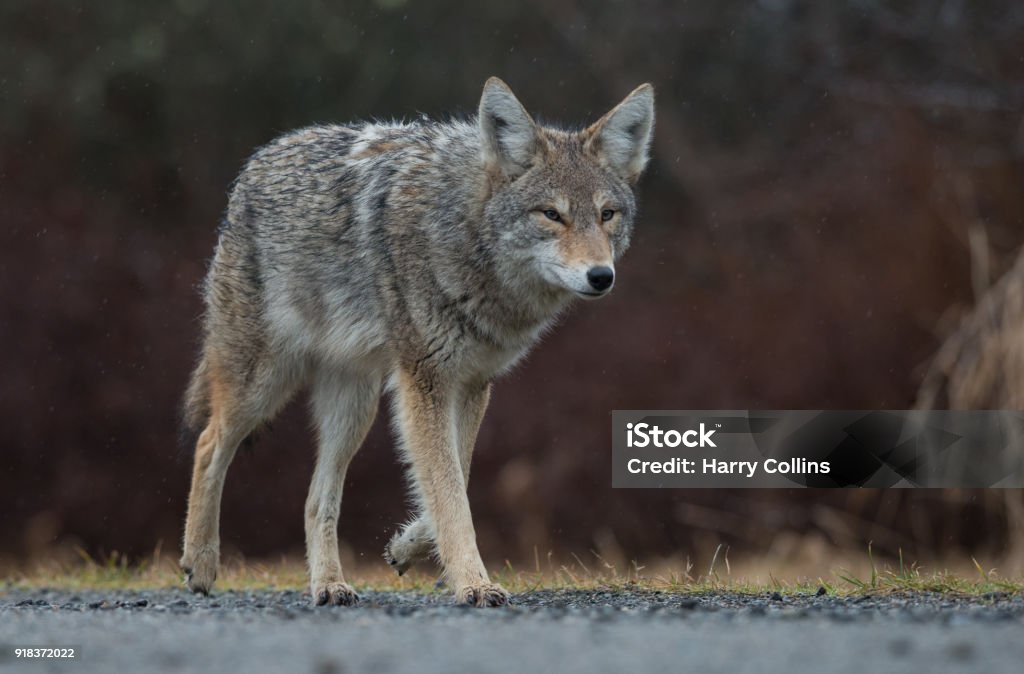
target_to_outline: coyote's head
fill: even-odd
[[[478,111],[483,159],[492,191],[484,214],[501,243],[502,252],[510,254],[523,272],[548,285],[588,299],[606,295],[615,283],[614,263],[628,246],[636,210],[633,188],[646,165],[654,122],[654,89],[648,84],[641,85],[602,118],[582,131],[567,131],[537,125],[505,83],[493,77],[486,82]]]

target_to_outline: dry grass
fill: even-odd
[[[1024,250],[1013,267],[994,285],[980,297],[975,307],[961,319],[959,326],[946,338],[927,371],[918,394],[917,406],[923,409],[942,409],[1017,410],[1024,409]]]
[[[749,564],[734,570],[726,550],[718,548],[707,571],[697,572],[689,562],[676,565],[660,564],[650,569],[635,563],[621,570],[596,556],[587,562],[574,555],[570,563],[558,564],[549,555],[544,565],[537,559],[533,569],[518,569],[507,563],[492,576],[513,592],[526,592],[544,589],[620,589],[690,593],[727,592],[748,593],[778,592],[785,594],[814,592],[823,586],[829,593],[840,596],[898,592],[932,592],[962,594],[982,594],[990,592],[1024,592],[1024,578],[1007,578],[971,559],[970,568],[959,564],[950,569],[929,571],[900,559],[885,564],[876,561],[869,545],[867,554],[851,555],[850,565],[832,566],[826,574],[810,575],[788,570],[775,571]],[[7,587],[35,588],[46,587],[77,589],[156,589],[182,586],[181,574],[175,562],[158,554],[135,565],[117,553],[102,561],[83,554],[73,562],[43,561],[9,571],[5,576]],[[222,567],[216,586],[221,590],[273,589],[305,590],[307,579],[302,559],[284,558],[274,561],[228,560]],[[436,575],[420,569],[400,577],[382,565],[354,569],[349,575],[358,589],[436,592]]]

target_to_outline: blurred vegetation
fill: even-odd
[[[651,555],[689,555],[704,561],[724,541],[739,555],[811,559],[836,545],[919,558],[982,553],[1024,560],[1020,492],[728,492],[610,491],[607,459],[609,411],[616,408],[903,408],[912,406],[924,367],[958,317],[1009,265],[1024,238],[1024,5],[1010,0],[904,0],[709,2],[368,2],[71,2],[15,0],[0,5],[0,338],[4,364],[0,405],[5,434],[0,455],[0,556],[39,556],[65,545],[144,556],[158,540],[173,548],[183,516],[189,458],[175,449],[177,405],[196,346],[199,283],[231,180],[252,148],[297,125],[371,117],[471,114],[486,76],[501,75],[540,118],[581,124],[594,119],[642,80],[656,84],[659,121],[652,168],[642,187],[644,215],[614,298],[575,313],[498,389],[482,431],[471,496],[484,555],[532,559],[533,550],[594,551],[618,561]],[[301,509],[313,451],[301,410],[296,405],[249,456],[240,457],[228,481],[223,526],[224,546],[260,556],[302,549]],[[402,490],[385,425],[380,423],[350,474],[341,529],[353,549],[373,560],[404,511]]]

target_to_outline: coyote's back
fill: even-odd
[[[653,123],[653,91],[645,84],[596,123],[580,132],[538,127],[503,83],[492,78],[485,87],[478,117],[467,121],[317,126],[287,134],[254,153],[237,179],[205,286],[204,340],[201,356],[186,397],[186,421],[199,432],[182,563],[193,589],[208,592],[217,570],[219,501],[227,468],[240,441],[257,425],[271,417],[299,388],[309,386],[319,433],[319,456],[305,510],[312,593],[318,603],[350,603],[356,597],[343,579],[337,550],[336,525],[345,470],[372,423],[383,388],[394,389],[395,414],[404,456],[410,465],[417,514],[390,542],[385,556],[400,572],[435,549],[460,602],[503,604],[507,593],[489,581],[476,548],[466,493],[473,443],[489,396],[490,380],[520,358],[571,299],[600,297],[612,289],[615,261],[628,246],[636,209],[632,188],[645,166]]]
[[[261,148],[251,157],[232,188],[228,209],[205,285],[206,325],[204,355],[187,395],[186,420],[198,433],[209,414],[209,360],[216,360],[224,375],[257,381],[267,358],[285,360],[282,370],[300,379],[309,358],[340,356],[344,362],[382,354],[388,343],[387,321],[397,288],[394,257],[402,257],[402,248],[388,250],[392,238],[384,221],[396,208],[404,219],[430,217],[440,228],[451,215],[436,208],[441,202],[437,197],[453,184],[447,170],[471,162],[474,128],[466,124],[368,124],[357,126],[316,126],[290,133]],[[446,155],[444,164],[428,161],[439,150]]]

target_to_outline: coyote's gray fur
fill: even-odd
[[[343,577],[337,542],[337,526],[345,471],[373,422],[383,388],[393,391],[395,424],[409,469],[416,514],[389,542],[385,556],[400,573],[434,551],[458,602],[489,606],[507,603],[507,591],[490,581],[478,551],[466,491],[474,442],[487,404],[491,380],[514,364],[574,297],[599,297],[612,289],[614,261],[627,249],[636,210],[633,188],[647,162],[654,117],[652,87],[644,84],[588,129],[571,132],[537,125],[505,84],[494,77],[484,87],[477,117],[464,121],[315,126],[287,134],[255,152],[236,181],[205,286],[204,346],[186,397],[186,422],[198,435],[181,563],[191,590],[208,593],[216,577],[219,560],[219,508],[226,472],[240,442],[258,425],[272,417],[299,388],[310,385],[319,441],[318,458],[304,512],[312,601],[347,605],[357,598]]]

